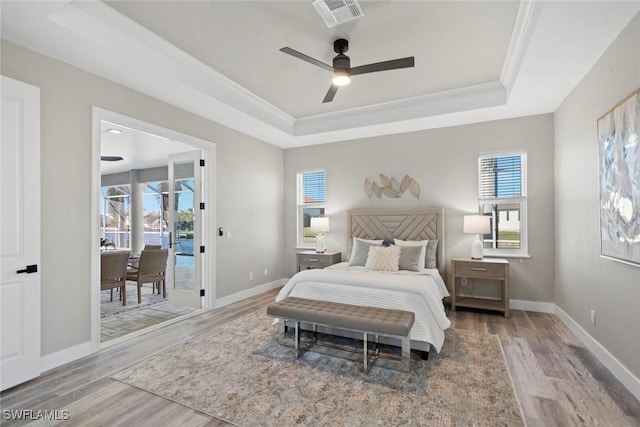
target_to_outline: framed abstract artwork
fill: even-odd
[[[601,256],[625,263],[640,266],[640,89],[638,89],[597,120],[597,129],[599,145],[599,172],[600,218]]]

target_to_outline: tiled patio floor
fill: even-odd
[[[142,287],[142,294],[141,303],[137,304],[137,292],[135,284],[129,284],[127,288],[127,305],[123,306],[119,299],[118,291],[114,291],[114,301],[110,302],[110,290],[101,291],[101,342],[105,342],[171,319],[191,313],[196,309],[172,305],[161,295],[152,293],[150,284]]]

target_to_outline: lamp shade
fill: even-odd
[[[483,245],[479,237],[480,234],[486,234],[490,232],[490,216],[474,215],[464,215],[463,233],[476,234],[476,239],[472,242],[471,255],[471,259],[483,259]]]
[[[490,216],[474,215],[465,215],[464,218],[463,232],[471,234],[486,234],[490,232]]]
[[[329,217],[312,217],[311,219],[310,226],[310,230],[313,232],[325,232],[330,231],[329,221]]]

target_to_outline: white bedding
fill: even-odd
[[[446,315],[442,301],[445,296],[449,296],[447,289],[437,269],[423,269],[419,272],[401,271],[392,273],[366,270],[362,267],[353,267],[344,262],[324,269],[304,270],[293,276],[281,290],[275,300],[280,301],[288,296],[386,308],[406,310],[415,313],[415,322],[410,334],[410,340],[430,343],[439,353],[444,340],[444,331],[451,325]]]

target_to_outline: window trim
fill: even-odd
[[[528,199],[527,195],[528,191],[528,185],[527,152],[525,148],[518,150],[510,150],[482,153],[478,154],[477,164],[478,184],[478,212],[482,215],[484,205],[505,204],[515,204],[519,205],[520,211],[520,249],[497,249],[483,248],[484,255],[488,257],[499,257],[530,258],[528,247]],[[480,198],[482,177],[481,163],[482,159],[502,157],[517,156],[521,156],[521,195],[516,197],[500,197]]]
[[[308,242],[304,242],[304,209],[312,208],[325,209],[326,212],[326,171],[323,169],[309,169],[296,172],[296,222],[297,232],[296,230],[297,241],[296,248],[305,249],[315,248],[315,240]],[[316,203],[304,203],[303,199],[304,195],[304,174],[318,173],[319,172],[324,173],[325,201]]]

